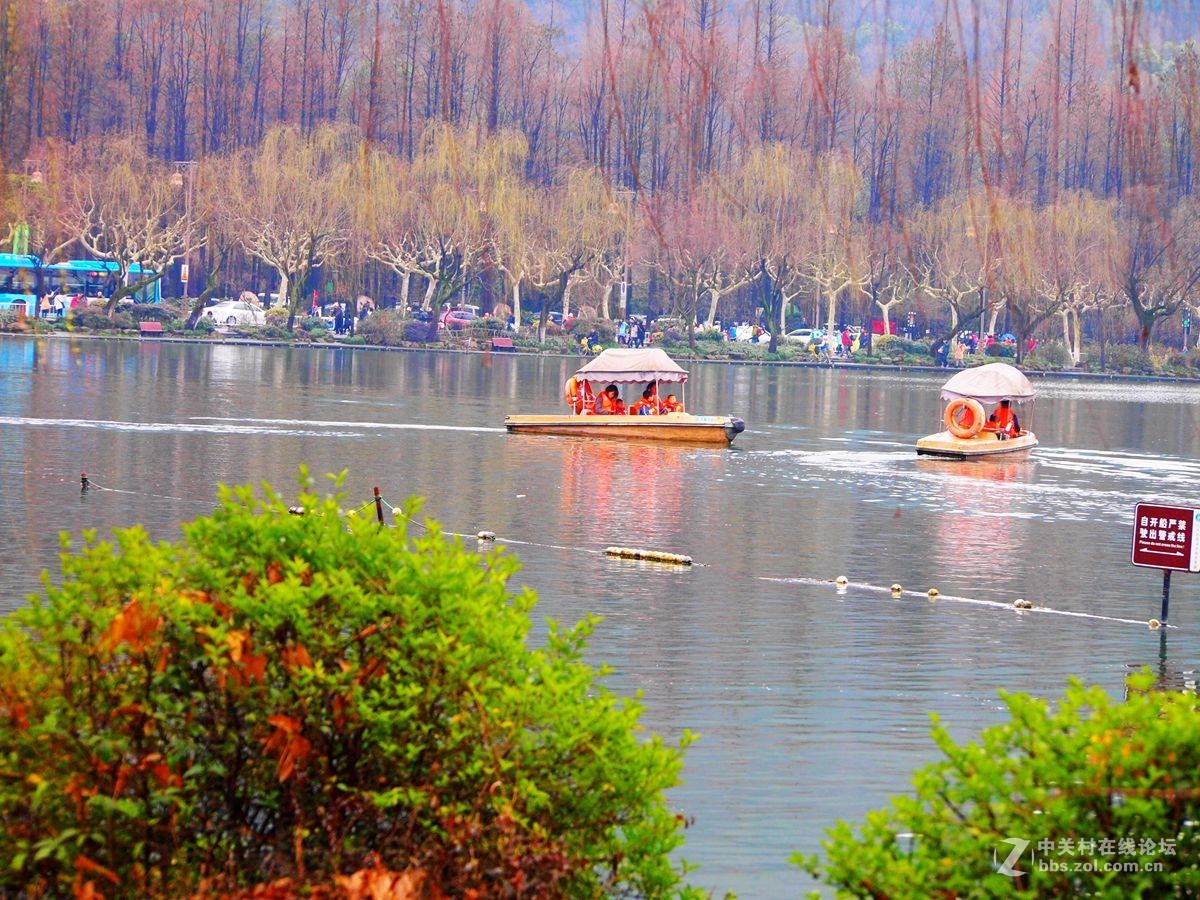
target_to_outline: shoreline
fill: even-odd
[[[389,352],[436,352],[485,355],[549,357],[587,359],[577,354],[554,351],[519,350],[508,351],[424,344],[405,346],[389,346],[366,344],[346,344],[338,341],[296,342],[238,337],[213,339],[162,335],[149,338],[143,336],[52,331],[44,334],[28,333],[0,333],[0,337],[32,340],[55,339],[133,342],[151,344],[172,343],[176,344],[269,347],[290,349]],[[887,362],[869,363],[840,361],[715,359],[673,353],[671,357],[680,361],[699,362],[718,365],[811,368],[862,372],[869,371],[932,373],[959,371],[956,367],[942,367],[934,365],[911,365]],[[1200,384],[1200,377],[1073,371],[1044,370],[1020,368],[1026,376],[1036,378],[1107,382]]]

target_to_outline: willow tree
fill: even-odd
[[[1182,200],[1172,209],[1164,208],[1157,191],[1151,188],[1139,187],[1128,192],[1117,213],[1117,241],[1112,259],[1113,278],[1129,303],[1139,325],[1139,346],[1146,350],[1158,323],[1176,313],[1200,283],[1200,218],[1195,200]]]
[[[492,262],[504,276],[506,290],[515,323],[520,323],[522,311],[522,286],[528,283],[533,273],[537,257],[534,243],[540,217],[545,206],[545,191],[519,177],[503,178],[493,185],[488,204],[488,217],[491,240],[488,249]]]
[[[354,169],[354,195],[361,200],[351,205],[351,239],[364,256],[381,264],[401,278],[399,305],[407,307],[412,277],[421,273],[413,225],[416,214],[417,197],[411,186],[410,170],[406,163],[378,147],[372,147],[361,157],[361,164]]]
[[[438,125],[426,130],[419,153],[411,166],[410,263],[428,282],[422,307],[427,310],[438,308],[463,288],[467,282],[470,264],[481,256],[492,238],[487,206],[495,184],[519,169],[527,152],[524,138],[512,131],[486,136],[474,129],[463,130],[447,125]]]
[[[913,238],[913,253],[909,263],[910,271],[921,292],[946,305],[951,319],[949,330],[931,349],[965,329],[990,309],[992,313],[992,326],[1003,304],[1002,295],[995,288],[1000,251],[999,246],[1000,222],[995,210],[982,199],[969,198],[965,201],[946,201],[931,209],[923,211],[910,218],[910,232]]]
[[[168,267],[198,245],[200,237],[190,226],[184,196],[172,179],[169,166],[148,156],[140,143],[130,138],[100,143],[95,154],[85,159],[72,184],[72,203],[68,214],[73,221],[80,244],[95,257],[112,263],[114,284],[105,309],[110,318],[123,297],[132,296],[162,278]]]
[[[1037,249],[1040,266],[1038,288],[1042,304],[1061,320],[1063,340],[1075,365],[1081,363],[1083,318],[1089,312],[1110,303],[1114,293],[1106,261],[1117,238],[1112,204],[1086,191],[1061,193],[1053,203],[1039,211],[1039,240]]]
[[[572,278],[577,277],[598,253],[603,252],[612,229],[613,199],[611,190],[602,173],[596,169],[583,167],[572,170],[565,180],[553,186],[544,196],[544,204],[531,245],[534,253],[532,281],[546,293],[538,323],[538,340],[544,342],[551,303],[561,303],[565,317],[569,311],[569,288]]]
[[[657,233],[659,245],[655,260],[657,266],[669,280],[678,299],[673,311],[684,318],[688,326],[689,345],[694,346],[694,324],[703,316],[706,326],[713,327],[720,298],[758,278],[757,258],[748,251],[746,236],[722,188],[714,178],[686,201],[668,206]]]
[[[288,328],[292,330],[304,287],[312,273],[333,259],[345,248],[348,238],[351,165],[359,145],[352,130],[326,127],[308,133],[292,127],[279,127],[269,132],[257,148],[244,151],[231,158],[225,202],[220,208],[226,227],[236,232],[245,251],[273,268],[279,276],[279,297],[289,310]]]
[[[770,337],[769,352],[776,352],[785,306],[804,289],[805,282],[804,235],[812,214],[811,163],[802,153],[782,144],[772,144],[755,149],[732,178],[730,194],[738,207],[739,228],[745,237],[747,250],[751,258],[766,327]]]
[[[808,274],[826,301],[826,329],[831,332],[837,329],[837,305],[843,295],[866,296],[871,277],[863,240],[856,223],[855,210],[863,185],[862,177],[850,161],[834,154],[827,154],[818,160],[814,171],[816,208],[809,218],[808,246],[812,249],[808,259]]]
[[[45,295],[51,287],[47,282],[53,272],[48,267],[62,260],[78,238],[77,220],[73,213],[74,176],[82,170],[80,149],[56,142],[47,142],[45,157],[27,171],[0,180],[0,222],[7,223],[0,235],[0,249],[26,258],[33,267],[31,278],[23,268],[13,275],[13,283],[4,285],[5,292],[26,293],[31,297]]]

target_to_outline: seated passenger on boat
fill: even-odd
[[[619,390],[615,384],[610,384],[605,389],[596,399],[594,406],[594,413],[601,415],[625,415],[626,411],[619,395]]]
[[[1014,411],[1012,410],[1010,400],[1003,399],[984,425],[984,430],[996,433],[998,439],[1003,440],[1018,436],[1020,432],[1019,422]]]
[[[629,415],[653,415],[658,413],[657,405],[654,400],[653,392],[648,388],[642,392],[642,397],[634,404],[629,409]]]
[[[676,412],[680,413],[684,412],[683,404],[677,399],[674,393],[669,393],[662,404],[662,412],[667,413]]]

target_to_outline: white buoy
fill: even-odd
[[[844,587],[848,585],[849,581],[847,577],[843,575],[839,575],[835,580],[836,585],[840,587]]]
[[[1154,630],[1159,628],[1163,625],[1157,618],[1152,618],[1147,622],[1149,629]]]
[[[931,588],[927,591],[929,599],[933,600],[940,596],[940,591],[936,588]]]
[[[1013,602],[1014,608],[1021,609],[1029,609],[1033,608],[1032,602],[1023,598],[1019,598]]]
[[[891,586],[891,591],[894,593],[900,593],[902,590],[902,586],[898,583],[893,583]]]
[[[477,534],[477,539],[481,541],[492,541],[496,540],[496,536],[494,532],[488,531],[479,531]]]

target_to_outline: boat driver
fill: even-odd
[[[1011,400],[1003,399],[988,419],[985,429],[996,433],[998,439],[1003,440],[1017,436],[1021,433],[1019,423],[1015,413],[1011,407]]]

